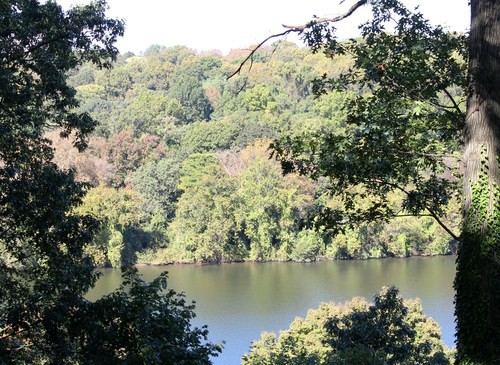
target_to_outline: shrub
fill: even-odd
[[[359,365],[390,365],[394,364],[415,365],[450,365],[448,351],[443,345],[440,338],[440,329],[435,321],[424,316],[419,300],[403,300],[395,287],[384,287],[379,294],[375,296],[373,304],[369,304],[364,298],[355,298],[343,305],[324,303],[317,309],[309,311],[305,319],[298,318],[293,322],[288,330],[282,331],[278,337],[272,333],[263,333],[260,340],[253,343],[251,351],[242,358],[243,365]]]

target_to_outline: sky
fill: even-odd
[[[307,23],[313,16],[324,17],[331,17],[342,13],[353,4],[355,0],[345,0],[340,4],[341,0],[257,0],[243,1],[223,0],[108,0],[109,16],[126,20],[126,35],[118,41],[117,46],[122,54],[129,51],[140,55],[149,45],[156,44],[168,47],[178,45],[184,45],[199,52],[217,49],[226,54],[232,49],[244,49],[263,40],[269,36],[284,31],[282,24],[293,25],[301,25]],[[468,0],[402,0],[410,8],[419,5],[421,12],[429,18],[433,24],[441,24],[451,30],[464,31],[468,28],[470,17]],[[368,15],[368,9],[358,9],[355,15],[338,24],[338,35],[340,39],[356,36],[356,28]],[[66,9],[72,5],[89,3],[89,0],[55,0]]]

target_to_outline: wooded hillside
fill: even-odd
[[[274,139],[312,136],[329,131],[341,132],[346,128],[344,104],[354,95],[370,91],[354,89],[342,94],[333,92],[317,98],[312,93],[313,80],[325,75],[337,75],[351,66],[351,59],[346,55],[333,57],[333,61],[287,42],[268,46],[260,50],[243,73],[228,79],[249,53],[245,50],[236,50],[224,57],[217,51],[199,54],[183,46],[168,48],[151,46],[140,56],[129,54],[121,55],[113,68],[101,70],[89,63],[71,72],[70,81],[76,89],[81,103],[80,109],[89,113],[99,124],[85,152],[79,154],[68,139],[60,139],[58,130],[47,132],[57,150],[56,161],[60,167],[76,169],[78,179],[89,183],[89,190],[77,213],[91,213],[105,222],[90,251],[99,265],[116,267],[131,262],[156,264],[175,262],[202,262],[213,263],[250,260],[311,261],[319,258],[338,259],[444,254],[455,252],[455,243],[431,217],[402,217],[392,221],[364,224],[335,236],[315,218],[324,208],[340,203],[329,197],[326,182],[292,174],[283,176],[280,164],[270,157],[269,145]],[[459,225],[459,217],[451,215],[444,220],[451,226]],[[457,202],[451,202],[450,212],[459,212]],[[398,205],[402,196],[393,195],[389,199]],[[369,200],[358,203],[368,206]]]

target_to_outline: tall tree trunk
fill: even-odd
[[[500,147],[500,0],[471,0],[471,24],[469,53],[469,90],[465,128],[465,159],[464,190],[465,196],[463,233],[457,260],[457,274],[455,278],[458,356],[461,364],[475,363],[480,364],[500,364],[500,187],[499,155]]]

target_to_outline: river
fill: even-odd
[[[217,265],[175,265],[159,267],[143,267],[139,269],[145,280],[151,280],[163,271],[169,271],[169,287],[184,292],[189,300],[195,300],[197,317],[193,323],[197,326],[208,325],[209,337],[212,342],[226,341],[223,353],[213,360],[215,365],[238,365],[242,355],[248,351],[252,340],[258,339],[262,331],[278,332],[282,329],[286,329],[296,316],[304,317],[309,308],[317,308],[321,301],[345,302],[356,295],[371,298],[385,285],[394,285],[398,287],[402,296],[406,298],[421,298],[425,314],[436,320],[442,329],[444,343],[450,347],[454,344],[453,290],[452,285],[455,272],[455,256],[440,256],[435,257],[417,257],[405,259],[388,259],[307,263],[245,263]],[[95,299],[111,291],[119,285],[121,279],[119,270],[107,270],[89,295],[89,299]]]

